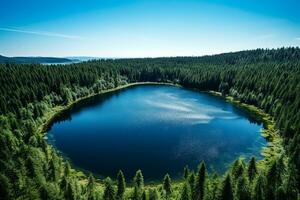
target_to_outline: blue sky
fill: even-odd
[[[170,56],[195,56],[258,48],[275,48],[285,46],[300,46],[300,1],[296,0],[203,0],[107,0],[9,0],[2,0],[0,10],[0,54],[10,56],[88,56],[111,57],[147,57]]]

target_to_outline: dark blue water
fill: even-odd
[[[180,177],[185,165],[195,169],[201,160],[205,161],[210,171],[215,171],[222,173],[232,161],[241,156],[247,159],[252,156],[260,157],[261,147],[265,145],[266,141],[260,134],[261,126],[245,112],[217,97],[177,87],[167,86],[144,85],[129,88],[116,92],[100,96],[84,101],[65,114],[54,123],[48,135],[48,141],[52,144],[76,166],[99,175],[114,177],[120,168],[128,178],[131,178],[137,169],[142,169],[144,175],[147,180],[157,180],[162,178],[167,171],[174,178]]]

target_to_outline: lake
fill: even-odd
[[[260,152],[266,141],[260,134],[261,124],[244,111],[228,103],[224,99],[205,93],[167,85],[139,85],[124,89],[119,91],[97,96],[81,102],[65,113],[54,122],[47,135],[47,141],[62,153],[76,167],[103,177],[108,176],[115,177],[119,169],[122,169],[127,179],[132,179],[136,170],[141,169],[146,180],[150,181],[161,180],[167,171],[174,179],[182,176],[183,169],[186,164],[192,169],[196,170],[201,160],[205,161],[210,172],[223,173],[234,160],[241,156],[248,160],[252,155],[261,158]]]

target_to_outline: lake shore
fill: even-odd
[[[275,128],[275,123],[271,116],[267,114],[255,106],[246,104],[239,101],[230,96],[222,96],[222,94],[218,92],[212,91],[203,91],[212,95],[217,96],[224,99],[228,102],[237,106],[245,110],[259,118],[264,125],[264,130],[263,128],[261,132],[263,137],[264,137],[269,141],[266,147],[263,147],[261,154],[262,154],[264,158],[258,162],[259,167],[263,167],[270,163],[273,159],[275,157],[280,154],[283,149],[282,144],[282,140]],[[109,93],[139,85],[169,85],[179,87],[183,87],[180,85],[171,83],[149,82],[136,82],[118,86],[118,87],[106,90],[83,97],[71,102],[67,105],[61,106],[57,106],[51,109],[52,110],[44,115],[42,122],[38,127],[37,131],[41,134],[45,135],[47,131],[52,124],[59,115],[68,110],[81,101],[95,96]],[[79,169],[74,168],[76,172],[83,180],[85,183],[85,174]],[[149,182],[149,187],[160,184],[160,182]],[[181,184],[181,181],[175,179],[176,184]]]
[[[47,113],[46,114],[43,118],[42,121],[43,121],[38,127],[37,132],[40,133],[44,134],[52,123],[61,113],[70,109],[75,105],[83,100],[85,100],[95,96],[109,93],[113,92],[127,88],[134,86],[141,85],[167,85],[181,87],[181,86],[176,84],[170,83],[150,82],[136,82],[134,83],[130,83],[113,88],[112,89],[104,90],[98,93],[94,93],[84,97],[79,98],[74,101],[71,102],[67,105],[61,106],[57,106],[51,109],[51,111]]]

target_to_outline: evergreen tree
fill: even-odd
[[[186,167],[185,165],[184,170],[183,176],[185,180],[187,180],[190,174],[190,171],[187,165]]]
[[[232,174],[233,181],[236,181],[238,178],[242,176],[245,170],[243,161],[241,159],[237,159],[233,164],[231,171],[231,176]]]
[[[95,192],[95,177],[94,179],[93,175],[90,174],[89,178],[88,179],[87,190],[86,188],[87,198],[89,200],[94,200],[96,199]]]
[[[144,189],[144,177],[143,179],[142,171],[140,170],[138,170],[135,175],[134,180],[134,189],[132,197],[133,200],[140,200],[142,196]]]
[[[238,179],[238,180],[236,192],[235,196],[237,200],[251,200],[251,195],[250,193],[248,184],[246,178],[243,176]]]
[[[171,180],[170,176],[167,174],[166,174],[163,181],[163,188],[166,194],[167,199],[171,194],[172,192]]]
[[[195,185],[195,190],[193,196],[193,200],[203,200],[205,195],[206,185],[207,174],[206,171],[205,163],[202,161],[200,164],[197,175]]]
[[[1,174],[0,175],[0,200],[5,200],[12,199],[10,198],[11,196],[11,185],[8,178],[5,175]]]
[[[254,187],[253,198],[255,200],[264,200],[265,198],[265,184],[264,175],[259,175],[256,182]]]
[[[296,172],[295,166],[291,165],[289,171],[287,178],[286,185],[286,191],[287,191],[285,195],[286,200],[297,200],[297,196],[300,195],[297,186],[297,180],[298,174]]]
[[[223,183],[223,186],[221,192],[220,200],[233,200],[234,198],[233,199],[233,194],[231,180],[230,175],[228,174],[225,179]]]
[[[135,175],[134,180],[135,186],[137,186],[137,188],[142,189],[144,186],[144,179],[142,173],[142,171],[140,170],[138,170]]]
[[[182,189],[181,193],[180,200],[191,200],[191,191],[188,183],[184,183]]]
[[[191,191],[191,194],[194,194],[195,192],[195,186],[196,178],[194,172],[191,172],[189,176],[187,181],[188,181]]]
[[[126,184],[124,175],[122,171],[121,170],[118,172],[117,179],[117,198],[119,199],[123,199],[123,196],[125,192],[126,188]]]
[[[115,200],[115,192],[113,187],[112,182],[110,178],[106,178],[105,183],[105,187],[103,196],[103,200]]]
[[[279,173],[278,170],[277,161],[274,161],[271,165],[268,171],[266,176],[267,180],[266,200],[274,200],[276,197],[276,192],[279,186],[280,181],[281,183],[281,178]]]
[[[251,183],[253,181],[257,173],[257,171],[256,162],[254,157],[252,157],[249,163],[248,168],[248,177]]]

